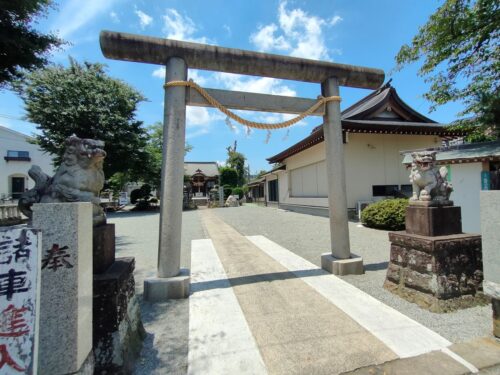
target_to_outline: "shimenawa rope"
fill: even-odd
[[[328,97],[318,96],[318,101],[308,109],[299,115],[286,121],[272,124],[250,121],[239,116],[224,106],[214,98],[204,89],[192,80],[187,81],[171,81],[165,84],[164,87],[170,87],[181,86],[190,87],[199,92],[202,97],[206,99],[209,104],[218,109],[232,119],[245,126],[260,129],[269,129],[273,130],[288,127],[300,121],[311,114],[317,109],[328,102],[333,101],[341,101],[340,96],[330,96]]]

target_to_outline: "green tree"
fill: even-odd
[[[246,179],[246,172],[245,163],[246,159],[243,154],[236,151],[237,145],[237,141],[235,141],[233,147],[230,146],[226,148],[228,155],[226,163],[229,167],[235,169],[238,177],[236,186],[241,186],[245,183]]]
[[[151,185],[154,189],[159,190],[161,183],[162,154],[163,144],[163,125],[161,122],[157,122],[148,127],[148,139],[146,147],[146,151],[148,155],[149,160],[142,173],[141,180]],[[189,143],[185,143],[185,154],[191,151],[193,147]]]
[[[92,138],[104,141],[107,154],[104,164],[105,176],[109,177],[118,172],[126,172],[133,181],[135,176],[140,176],[149,157],[145,150],[147,134],[142,125],[135,117],[138,103],[144,100],[143,95],[127,84],[106,74],[102,64],[85,62],[81,64],[70,58],[70,65],[66,68],[60,65],[52,66],[29,73],[24,80],[15,86],[24,102],[28,120],[36,124],[42,134],[36,135],[36,141],[42,149],[56,155],[56,163],[60,162],[64,147],[61,147],[68,136],[75,134],[82,138]]]
[[[10,82],[20,78],[23,70],[31,71],[42,67],[47,64],[47,56],[50,50],[61,45],[62,41],[53,34],[43,34],[34,29],[33,26],[35,19],[45,15],[52,2],[48,0],[0,0],[0,87],[4,86]]]
[[[465,104],[465,109],[459,114],[462,118],[455,122],[455,127],[471,131],[469,141],[499,138],[500,116],[500,4],[497,0],[446,0],[420,29],[418,34],[413,39],[410,45],[403,45],[396,57],[397,69],[401,69],[405,65],[418,61],[424,56],[424,60],[419,72],[431,85],[430,90],[424,95],[432,104],[431,110],[442,104],[459,100]]]
[[[233,187],[237,186],[238,180],[238,175],[237,171],[233,168],[229,167],[223,167],[219,169],[219,182],[221,186],[223,186],[227,185]]]

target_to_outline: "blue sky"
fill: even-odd
[[[127,82],[144,94],[148,100],[140,105],[137,116],[146,126],[163,119],[163,86],[164,73],[160,66],[109,60],[103,57],[99,45],[99,32],[104,29],[252,50],[365,66],[383,69],[403,100],[418,111],[441,123],[452,122],[463,106],[456,103],[441,107],[433,113],[429,113],[429,104],[422,96],[429,86],[416,73],[419,65],[407,67],[399,72],[394,72],[394,57],[403,43],[408,43],[439,5],[441,1],[355,0],[290,1],[274,0],[231,1],[141,0],[68,0],[57,2],[46,18],[39,20],[37,27],[43,31],[52,31],[71,44],[51,55],[51,62],[67,65],[69,55],[80,61],[101,62],[107,64],[107,74]],[[271,168],[265,159],[279,152],[308,135],[313,127],[321,123],[321,118],[312,117],[286,130],[273,131],[269,140],[265,131],[248,132],[236,123],[233,130],[224,122],[225,116],[215,110],[191,106],[187,111],[187,141],[194,147],[185,160],[194,161],[225,161],[226,147],[238,140],[238,150],[247,157],[252,172]],[[242,76],[196,70],[190,70],[189,76],[204,87],[315,98],[321,93],[319,85],[257,77]],[[35,125],[19,120],[24,115],[23,102],[10,92],[4,90],[0,95],[0,124],[28,134],[36,131]],[[341,88],[342,109],[369,94],[370,90]],[[244,117],[259,121],[277,122],[292,116],[265,113],[238,112]]]

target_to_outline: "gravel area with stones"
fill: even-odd
[[[156,276],[159,212],[119,212],[108,215],[108,222],[116,224],[117,257],[134,256],[136,261],[135,278],[137,296],[140,302],[142,318],[147,334],[140,357],[137,362],[134,374],[186,374],[187,368],[189,313],[189,300],[174,300],[164,303],[151,304],[143,301],[143,279]],[[389,255],[388,231],[375,230],[363,227],[355,222],[349,222],[351,251],[363,257],[366,274],[357,276],[343,276],[342,278],[376,298],[442,335],[452,342],[460,342],[483,336],[491,336],[492,313],[491,306],[476,307],[452,313],[440,314],[431,313],[388,292],[382,286],[384,281]],[[241,207],[214,209],[217,215],[244,235],[263,235],[275,242],[315,264],[320,267],[320,254],[329,251],[329,225],[328,218],[296,213],[274,208],[245,205]],[[182,252],[181,267],[190,269],[190,244],[193,239],[208,238],[201,224],[198,210],[183,212]]]
[[[130,256],[135,257],[136,267],[134,272],[137,296],[141,306],[141,316],[144,327],[147,333],[140,356],[136,363],[135,374],[187,374],[187,368],[189,316],[189,300],[172,300],[168,302],[152,304],[143,301],[143,282],[145,278],[155,277],[157,268],[157,253],[159,230],[159,212],[119,212],[108,215],[108,222],[115,223],[116,233],[116,257],[123,257]],[[191,240],[196,239],[206,238],[197,211],[185,211],[183,217],[182,250],[181,267],[190,268],[190,248]]]

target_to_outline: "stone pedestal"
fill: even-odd
[[[55,375],[79,372],[91,353],[92,347],[92,240],[92,203],[44,203],[33,205],[33,227],[42,230],[40,318],[39,342],[38,373]],[[90,371],[89,366],[84,366],[86,372]]]
[[[140,317],[139,305],[135,293],[135,283],[133,273],[135,266],[134,258],[129,257],[125,258],[118,258],[104,273],[94,274],[94,308],[93,317],[94,321],[93,334],[93,340],[95,360],[95,373],[120,374],[132,373],[134,360],[140,352],[145,334]]]
[[[407,233],[428,236],[439,236],[462,233],[461,214],[461,208],[457,206],[446,206],[428,207],[411,205],[407,208],[405,224]]]
[[[190,289],[190,274],[188,269],[181,269],[178,276],[166,278],[152,278],[144,280],[144,300],[150,302],[164,302],[170,299],[180,299],[189,297]]]
[[[107,270],[115,261],[115,224],[104,224],[99,226],[94,227],[93,236],[93,274],[99,274]]]
[[[493,334],[500,339],[500,216],[499,212],[500,202],[500,191],[481,191],[480,196],[481,230],[483,238],[484,281],[483,285],[485,293],[492,298],[493,316]]]
[[[321,265],[323,269],[335,275],[343,276],[344,275],[357,275],[364,274],[363,259],[360,257],[356,257],[345,259],[340,259],[333,257],[331,253],[325,253],[321,255]]]
[[[434,312],[445,312],[476,305],[488,303],[488,299],[482,292],[482,285],[483,277],[482,266],[481,235],[457,234],[445,236],[424,236],[400,232],[391,232],[388,237],[391,243],[390,260],[384,287],[404,298]]]

